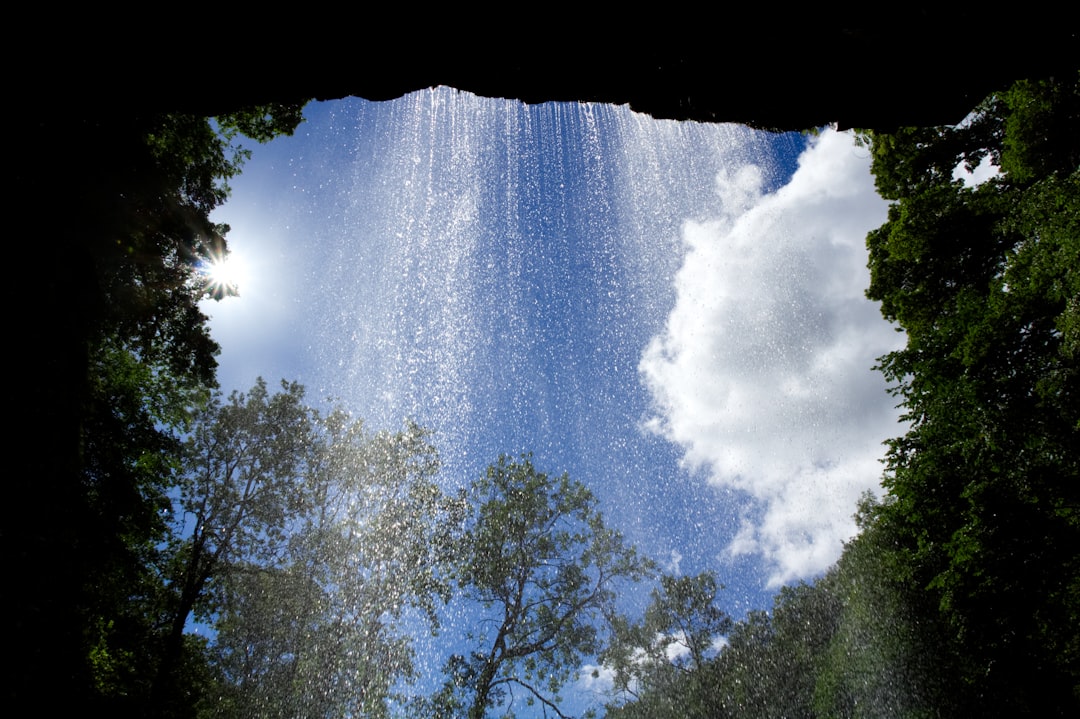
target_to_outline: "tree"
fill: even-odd
[[[596,654],[601,648],[601,620],[612,612],[617,582],[641,580],[652,566],[625,543],[620,534],[604,525],[595,496],[583,485],[564,474],[556,479],[536,470],[528,454],[516,461],[501,456],[472,487],[472,500],[456,561],[455,577],[461,592],[484,612],[479,631],[469,639],[477,647],[468,655],[454,655],[446,665],[447,683],[435,700],[436,710],[481,719],[496,707],[513,704],[519,689],[527,705],[538,703],[558,717],[568,716],[559,708],[561,687],[577,672],[585,657]]]
[[[709,585],[698,578],[684,583],[684,588],[695,588],[689,596],[697,596],[692,604],[674,603],[681,615],[697,616],[702,638],[708,635],[703,629],[710,624],[723,631],[727,641],[719,652],[702,654],[698,663],[680,669],[649,658],[643,650],[639,656],[644,665],[635,700],[609,707],[606,715],[612,719],[657,719],[683,717],[714,719],[725,717],[767,717],[786,718],[815,716],[815,684],[830,656],[828,651],[840,612],[839,604],[828,583],[804,584],[785,588],[776,596],[772,613],[753,611],[743,620],[733,624],[720,615],[705,602]],[[693,605],[699,609],[686,612]]]
[[[362,424],[337,411],[317,420],[321,441],[307,467],[305,503],[296,516],[282,562],[271,566],[246,563],[231,570],[224,579],[215,655],[234,690],[230,709],[236,716],[293,717],[387,716],[396,682],[414,677],[411,639],[399,625],[409,609],[416,610],[437,629],[437,607],[448,598],[449,586],[439,569],[446,566],[460,519],[460,504],[444,496],[434,481],[439,468],[438,456],[425,431],[411,423],[401,432],[369,432]]]
[[[209,212],[227,196],[225,181],[239,171],[245,151],[236,143],[249,130],[258,140],[292,132],[300,118],[300,105],[257,108],[221,119],[216,128],[210,118],[144,113],[90,114],[85,107],[23,123],[13,170],[26,241],[15,244],[12,265],[44,271],[16,273],[8,298],[29,307],[15,316],[12,337],[35,352],[21,366],[14,401],[26,411],[10,440],[23,449],[12,474],[21,477],[9,499],[18,508],[0,536],[9,570],[16,576],[34,577],[13,600],[10,638],[19,657],[4,694],[10,705],[23,705],[65,686],[69,700],[97,713],[142,715],[145,685],[143,648],[152,645],[143,602],[155,579],[153,551],[168,535],[160,510],[166,504],[185,413],[213,388],[216,350],[198,306],[206,288],[196,281],[198,263],[211,251],[224,252],[224,228],[209,221]]]
[[[302,403],[304,390],[297,384],[282,382],[282,391],[272,395],[261,377],[247,394],[233,392],[225,403],[216,398],[198,415],[185,447],[175,518],[175,532],[167,552],[164,573],[168,597],[164,617],[166,628],[153,701],[156,711],[164,711],[179,689],[173,675],[183,652],[185,628],[193,612],[202,620],[211,620],[216,611],[215,593],[227,572],[243,564],[272,568],[281,564],[290,524],[309,498],[305,478],[309,453],[316,450],[312,410]]]
[[[789,718],[816,716],[814,706],[816,682],[828,657],[828,650],[840,613],[840,605],[829,583],[820,580],[814,584],[803,583],[783,588],[775,598],[771,614],[760,611],[751,612],[746,619],[736,624],[729,637],[729,643],[714,661],[710,662],[697,686],[707,692],[710,711],[706,716],[735,716]]]
[[[460,502],[448,500],[435,482],[440,463],[426,431],[411,423],[401,432],[372,432],[341,409],[324,415],[304,403],[304,387],[284,381],[273,395],[260,378],[249,392],[214,398],[197,416],[186,443],[174,511],[175,533],[164,554],[163,638],[152,709],[161,717],[182,714],[198,704],[200,687],[212,685],[221,700],[201,713],[216,717],[386,716],[396,683],[413,676],[411,637],[400,626],[410,611],[436,628],[438,607],[448,599],[449,585],[443,572],[460,520]],[[201,644],[186,630],[191,617],[213,627],[214,640]],[[204,681],[194,672],[196,655],[211,677]]]
[[[633,697],[632,706],[621,702],[609,703],[606,715],[614,717],[708,716],[709,692],[695,683],[701,670],[717,656],[721,643],[733,627],[732,619],[715,604],[720,585],[711,571],[690,577],[660,576],[660,588],[653,590],[642,621],[633,624],[620,616],[614,616],[611,640],[601,656],[603,664],[614,672],[614,690],[617,695]]]
[[[924,128],[872,135],[873,170],[881,195],[893,201],[886,224],[868,235],[871,276],[868,297],[880,301],[883,314],[906,332],[907,346],[880,359],[880,369],[893,384],[910,425],[909,432],[889,443],[885,484],[890,501],[879,510],[902,560],[893,562],[900,580],[925,588],[971,662],[962,678],[970,711],[1073,713],[1080,707],[1080,375],[1077,364],[1080,321],[1080,82],[1077,74],[1040,82],[1022,82],[982,103],[968,123],[952,128]],[[953,177],[957,165],[973,166],[987,158],[1001,170],[997,176],[973,187]]]
[[[928,593],[904,579],[905,572],[894,564],[902,560],[888,524],[880,519],[883,505],[867,492],[861,500],[856,518],[861,533],[846,544],[838,564],[816,584],[827,589],[836,601],[838,610],[828,648],[822,655],[814,686],[813,705],[818,716],[881,716],[900,717],[967,716],[960,677],[971,660],[961,648]]]

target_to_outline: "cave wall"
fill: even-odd
[[[382,8],[378,17],[355,8],[340,16],[307,8],[290,8],[287,14],[231,13],[216,8],[212,16],[187,14],[162,19],[118,13],[112,18],[96,8],[66,20],[84,32],[60,37],[46,24],[29,29],[39,37],[13,76],[11,92],[33,106],[107,115],[165,109],[215,114],[246,104],[355,96],[384,101],[427,86],[446,85],[485,96],[515,98],[531,103],[578,100],[625,104],[656,117],[686,120],[740,122],[762,128],[799,130],[828,124],[877,129],[958,122],[985,94],[1018,78],[1077,71],[1080,45],[1075,22],[1057,13],[1026,9],[999,17],[981,10],[862,7],[857,15],[829,7],[792,11],[764,5],[706,11],[659,9],[651,15],[521,6],[497,16],[458,9],[430,10]]]

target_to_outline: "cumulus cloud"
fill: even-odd
[[[603,665],[586,664],[580,669],[575,688],[579,691],[587,694],[610,698],[613,694],[615,682],[615,672],[613,668]]]
[[[739,490],[748,499],[741,525],[726,550],[730,555],[759,554],[769,566],[769,587],[817,574],[832,564],[855,529],[851,516],[860,493],[879,484],[883,440],[898,433],[897,411],[880,375],[870,370],[879,356],[898,346],[900,338],[863,294],[868,282],[865,235],[886,219],[886,204],[874,192],[867,151],[855,146],[850,135],[828,130],[810,144],[790,182],[773,194],[762,194],[761,173],[753,166],[716,178],[723,213],[711,221],[684,225],[685,258],[675,280],[676,303],[661,334],[654,337],[640,359],[639,370],[655,405],[646,427],[682,447],[684,465],[723,487]]]

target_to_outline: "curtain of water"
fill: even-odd
[[[353,100],[314,106],[302,137],[276,161],[288,187],[255,190],[261,204],[235,227],[256,225],[261,247],[278,247],[281,265],[276,305],[222,334],[224,386],[231,366],[300,379],[319,398],[331,396],[375,427],[397,427],[407,417],[434,431],[449,486],[462,486],[502,453],[532,451],[545,469],[569,472],[600,494],[621,528],[652,553],[755,560],[753,583],[780,582],[820,572],[838,555],[859,492],[876,485],[881,441],[895,433],[896,411],[870,366],[899,340],[862,295],[866,284],[864,233],[884,220],[884,204],[874,196],[866,154],[843,136],[829,132],[813,143],[796,134],[779,136],[735,126],[657,121],[622,107],[582,104],[525,105],[438,88],[382,104]],[[233,360],[250,329],[258,325],[269,336],[254,360]],[[658,508],[679,521],[656,522],[651,513]]]
[[[568,104],[532,106],[438,89],[414,94],[392,104],[346,103],[333,111],[332,130],[342,143],[338,208],[321,230],[328,254],[313,285],[334,289],[319,298],[310,345],[333,359],[322,384],[360,414],[385,427],[409,416],[438,431],[447,461],[470,467],[493,460],[498,452],[532,450],[561,466],[580,466],[579,452],[596,452],[603,425],[619,427],[618,442],[629,441],[647,406],[635,373],[649,336],[659,331],[674,300],[672,279],[682,260],[681,225],[688,219],[707,219],[719,211],[715,176],[754,161],[773,173],[776,147],[745,128],[655,121],[620,107]]]
[[[874,198],[866,159],[845,139],[829,133],[798,160],[807,138],[756,132],[737,126],[657,121],[622,107],[582,104],[523,105],[439,88],[381,104],[352,100],[310,107],[307,134],[275,161],[288,186],[275,192],[259,186],[251,221],[229,219],[236,227],[261,224],[260,242],[288,266],[278,274],[276,301],[247,320],[277,338],[252,345],[258,359],[241,360],[230,341],[250,333],[221,320],[223,386],[237,368],[300,379],[319,398],[330,396],[375,428],[397,428],[408,417],[434,432],[448,487],[464,486],[502,453],[532,452],[541,470],[572,475],[600,496],[608,522],[671,571],[718,570],[728,589],[722,601],[733,615],[769,605],[771,584],[818,573],[838,556],[860,490],[876,485],[881,440],[894,433],[896,410],[869,366],[897,340],[861,295],[865,284],[865,232],[883,220],[884,205]],[[427,676],[437,677],[446,648],[436,642],[422,647],[417,661]]]

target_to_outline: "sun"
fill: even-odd
[[[245,283],[245,262],[233,252],[213,252],[207,259],[200,263],[199,271],[205,291],[215,299],[219,300],[226,296],[238,296],[240,287]]]

